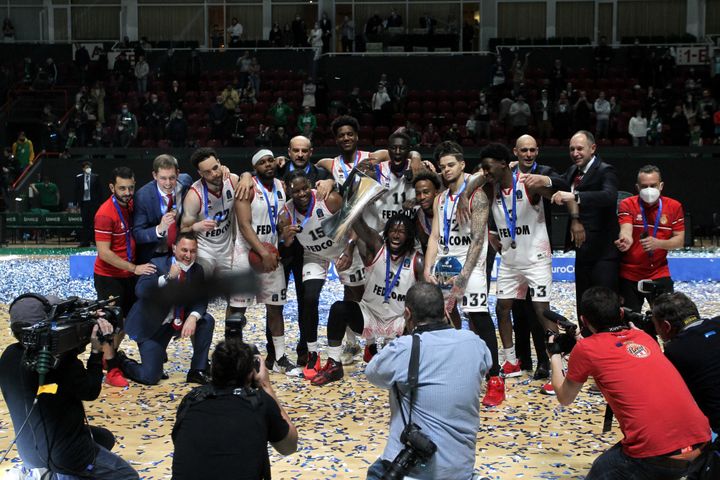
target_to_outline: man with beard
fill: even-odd
[[[441,189],[441,185],[437,175],[429,171],[419,173],[413,177],[413,181],[415,192],[415,199],[416,205],[415,209],[417,238],[422,247],[422,251],[426,251],[429,237],[432,231],[432,227],[434,216],[433,206],[435,198]]]
[[[367,269],[367,278],[365,292],[360,302],[350,301],[336,301],[331,308],[328,320],[328,359],[325,365],[312,380],[312,384],[318,386],[340,380],[344,375],[342,362],[340,361],[342,339],[348,327],[358,335],[379,340],[390,340],[402,335],[405,325],[404,313],[406,292],[422,277],[423,268],[422,253],[415,248],[415,225],[412,219],[403,214],[397,214],[386,221],[382,237],[376,230],[371,228],[360,218],[353,227],[358,235],[358,249]]]
[[[233,270],[246,271],[250,269],[249,254],[252,249],[262,260],[261,287],[257,296],[235,295],[230,297],[229,304],[231,311],[243,313],[255,301],[266,304],[266,322],[272,336],[272,344],[274,348],[274,361],[270,365],[273,371],[295,376],[301,373],[285,354],[284,322],[282,314],[283,306],[286,302],[286,285],[283,270],[279,268],[279,257],[267,248],[266,244],[278,247],[278,222],[280,211],[284,208],[286,200],[284,187],[281,181],[276,178],[277,162],[272,152],[267,149],[261,149],[254,154],[251,161],[256,173],[254,177],[255,187],[249,198],[239,198],[235,200],[234,208],[238,226],[233,255]]]

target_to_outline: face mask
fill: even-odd
[[[87,175],[91,174],[91,170],[92,172],[91,168],[85,168],[84,170],[85,174],[89,174]]]
[[[187,273],[189,270],[194,264],[194,262],[188,265],[185,264],[181,262],[176,262],[176,264],[183,272]]]
[[[653,204],[659,199],[660,195],[660,190],[656,188],[652,187],[648,187],[640,190],[639,195],[641,199],[645,202],[649,204]]]

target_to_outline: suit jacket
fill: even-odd
[[[103,200],[101,190],[99,175],[91,172],[90,177],[90,202],[98,206]],[[77,174],[75,178],[74,193],[74,202],[79,206],[82,204],[84,196],[84,171],[83,173]]]
[[[140,276],[135,288],[135,292],[138,299],[132,307],[126,317],[124,326],[125,330],[132,339],[140,343],[150,339],[162,326],[169,311],[158,312],[158,310],[154,305],[155,298],[153,294],[158,284],[160,277],[169,273],[173,256],[152,258],[151,263],[156,266],[156,272],[151,275],[144,275]],[[185,316],[197,311],[202,317],[206,312],[207,308],[207,301],[175,306],[183,308]],[[204,282],[204,272],[201,265],[195,263],[186,274],[186,278],[192,279],[193,282]],[[177,280],[170,280],[166,288],[172,288],[173,284],[177,284]]]
[[[136,263],[147,263],[152,257],[160,241],[166,242],[165,238],[158,238],[156,228],[160,223],[162,216],[156,181],[152,180],[137,191],[134,198],[133,235],[136,241]],[[180,174],[177,181],[182,187],[177,200],[178,212],[176,223],[180,225],[182,213],[182,203],[185,195],[192,183],[192,178],[186,174]]]
[[[581,262],[591,262],[602,259],[610,259],[619,258],[619,253],[613,242],[618,238],[619,228],[617,217],[618,187],[617,175],[614,167],[602,161],[598,155],[595,160],[580,182],[575,188],[580,198],[579,210],[580,220],[584,227],[586,235],[585,243],[576,252],[576,259]],[[577,166],[573,164],[557,182],[553,179],[554,186],[561,190],[569,191],[578,170]],[[568,222],[568,230],[566,236],[566,251],[574,248],[570,240],[570,222]]]

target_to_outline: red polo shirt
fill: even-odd
[[[122,259],[133,262],[135,254],[135,240],[131,233],[129,234],[132,258],[128,258],[127,237],[132,228],[132,202],[127,207],[119,206],[124,220],[121,221],[111,195],[98,209],[94,219],[95,237],[95,242],[110,242],[110,249]],[[94,273],[98,275],[116,278],[131,278],[135,273],[119,269],[102,260],[97,256],[94,266]]]
[[[620,270],[620,277],[632,281],[670,277],[670,272],[668,267],[666,250],[655,250],[652,256],[645,252],[639,242],[641,235],[645,230],[639,203],[639,196],[635,195],[621,201],[618,211],[618,220],[620,224],[629,224],[633,225],[632,237],[633,243],[628,251],[622,254]],[[671,238],[674,232],[684,231],[684,212],[681,203],[671,198],[661,196],[662,208],[656,238],[664,240]],[[643,203],[648,229],[648,234],[652,236],[660,202],[652,206],[648,206]]]

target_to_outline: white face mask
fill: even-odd
[[[89,174],[87,175],[91,174],[91,170],[92,172],[91,168],[85,168],[84,170],[85,174]]]
[[[660,195],[660,190],[654,187],[648,187],[640,190],[639,195],[644,202],[648,204],[653,204],[659,199]]]
[[[176,264],[183,272],[187,273],[189,270],[194,264],[194,262],[188,265],[178,261]]]

